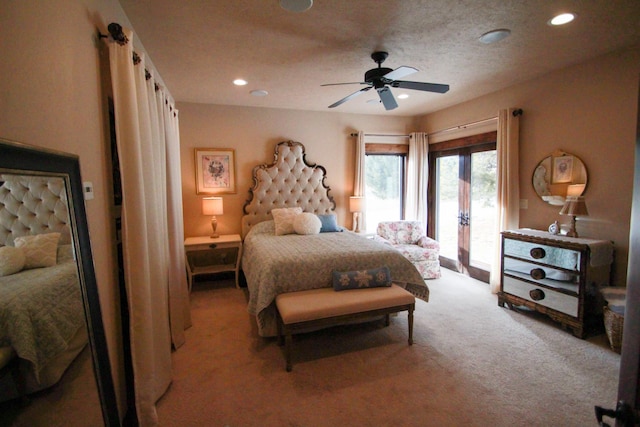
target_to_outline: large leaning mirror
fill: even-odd
[[[544,201],[552,205],[562,206],[567,196],[579,196],[584,194],[588,180],[587,171],[585,166],[581,159],[574,155],[563,151],[556,151],[540,161],[534,170],[532,181],[533,186],[538,196]]]
[[[0,139],[0,403],[0,412],[5,425],[120,425],[98,294],[86,217],[78,156],[45,150]]]

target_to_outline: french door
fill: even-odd
[[[494,232],[496,216],[496,169],[497,163],[495,139],[485,136],[494,141],[465,146],[461,140],[454,148],[451,144],[441,143],[443,150],[438,150],[440,144],[434,144],[436,149],[430,149],[431,159],[430,232],[440,243],[440,259],[442,266],[463,273],[488,283],[493,255],[493,249],[496,237]]]

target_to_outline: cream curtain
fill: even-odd
[[[359,131],[357,137],[355,152],[355,168],[353,196],[365,196],[365,160],[366,154],[365,137],[363,131]],[[366,212],[360,213],[361,228],[364,229],[364,225],[366,224]],[[355,221],[355,214],[354,212],[352,221]]]
[[[171,381],[171,362],[172,326],[174,331],[174,342],[177,347],[184,341],[183,329],[189,322],[186,307],[186,284],[183,251],[180,246],[183,242],[179,155],[178,118],[166,110],[173,108],[168,96],[161,90],[157,92],[153,78],[146,79],[144,57],[138,57],[134,65],[131,30],[124,29],[127,40],[123,42],[108,42],[115,114],[115,124],[123,194],[122,227],[125,278],[130,316],[130,334],[137,416],[140,426],[158,425],[155,403],[165,392]]]
[[[414,220],[422,222],[426,231],[427,219],[427,202],[428,180],[429,172],[428,165],[428,136],[425,132],[410,133],[409,144],[408,163],[406,193],[405,206],[405,219],[410,220]]]
[[[170,322],[173,347],[178,348],[185,342],[184,330],[191,326],[191,320],[187,282],[185,273],[183,213],[180,153],[179,120],[178,112],[170,95],[160,88],[156,92],[157,106],[164,119],[164,124],[166,148],[166,171],[169,259],[168,271]]]
[[[492,293],[498,293],[500,286],[501,246],[500,231],[519,228],[519,120],[520,110],[512,109],[500,110],[498,117],[497,142],[497,209],[494,254],[490,275],[490,285]]]

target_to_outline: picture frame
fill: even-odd
[[[566,183],[570,183],[572,181],[574,156],[570,155],[564,155],[562,156],[558,156],[553,158],[553,163],[552,184]]]
[[[236,173],[235,150],[227,148],[195,148],[196,194],[234,194],[237,192],[236,187]]]

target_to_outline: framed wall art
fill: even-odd
[[[195,148],[195,158],[196,188],[197,194],[236,194],[236,179],[235,150],[224,148]]]
[[[574,156],[570,155],[564,155],[564,156],[553,157],[553,167],[552,182],[553,184],[562,183],[568,183],[572,181],[573,169],[573,162]]]

